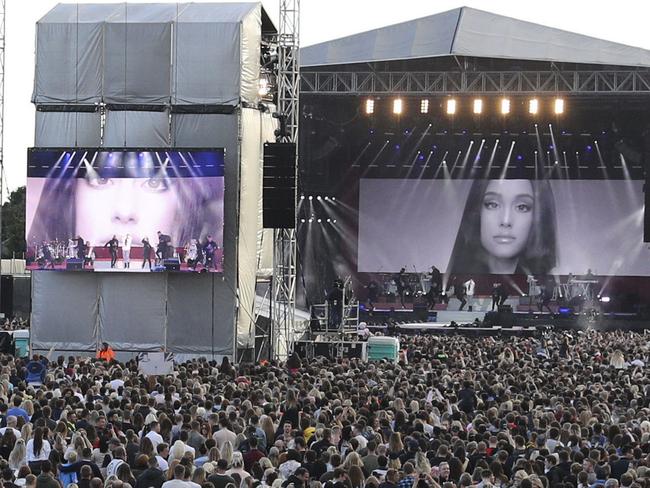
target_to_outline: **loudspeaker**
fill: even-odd
[[[74,258],[68,258],[70,259],[66,259],[66,270],[82,270],[83,268],[83,261],[82,259]]]
[[[282,228],[287,229],[295,227],[296,197],[296,143],[264,143],[263,183],[263,228]]]
[[[0,311],[6,315],[4,316],[10,316],[14,315],[13,310],[13,301],[14,279],[12,275],[2,275],[0,279],[1,279],[1,284],[0,303],[1,301]]]
[[[647,243],[650,242],[650,177],[646,177],[646,180],[644,186],[644,203],[645,201],[644,210],[644,225],[643,242]],[[650,164],[649,162],[645,164]]]
[[[427,304],[423,304],[419,303],[420,304],[414,304],[413,310],[415,318],[420,321],[425,322],[428,320],[428,309]]]
[[[170,258],[168,259],[164,259],[163,263],[164,265],[165,270],[170,271],[180,271],[180,260],[177,258]]]
[[[484,319],[483,323],[484,327],[494,327],[499,326],[503,328],[512,328],[514,325],[514,314],[510,311],[502,311],[496,312],[492,311],[486,313]]]

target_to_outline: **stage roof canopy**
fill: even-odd
[[[398,60],[452,56],[505,59],[634,67],[650,67],[650,51],[640,48],[603,40],[471,8],[462,7],[456,9],[310,46],[301,49],[301,63],[302,67],[364,63]]]

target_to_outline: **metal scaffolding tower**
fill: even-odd
[[[4,166],[4,104],[5,98],[4,94],[5,82],[5,41],[6,25],[5,18],[6,0],[0,0],[0,89],[0,275],[2,270],[1,262],[2,262],[3,243],[2,236],[2,204],[4,200],[4,192],[3,190],[6,186]]]
[[[282,121],[278,142],[290,142],[296,144],[296,157],[295,172],[296,190],[298,173],[297,156],[299,113],[300,64],[299,59],[299,20],[300,0],[280,0],[280,13],[278,43],[278,105],[277,109]],[[292,351],[295,326],[296,270],[297,247],[294,216],[294,229],[274,229],[273,271],[271,307],[271,357],[284,358]],[[297,201],[297,189],[294,193],[294,201]]]

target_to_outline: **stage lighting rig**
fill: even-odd
[[[560,98],[556,98],[554,101],[554,112],[556,115],[563,114],[564,112],[564,99]]]

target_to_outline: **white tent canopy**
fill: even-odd
[[[301,50],[301,63],[303,67],[348,64],[449,56],[467,56],[489,58],[637,67],[650,67],[650,51],[641,48],[624,45],[466,7],[445,12],[309,46]]]

